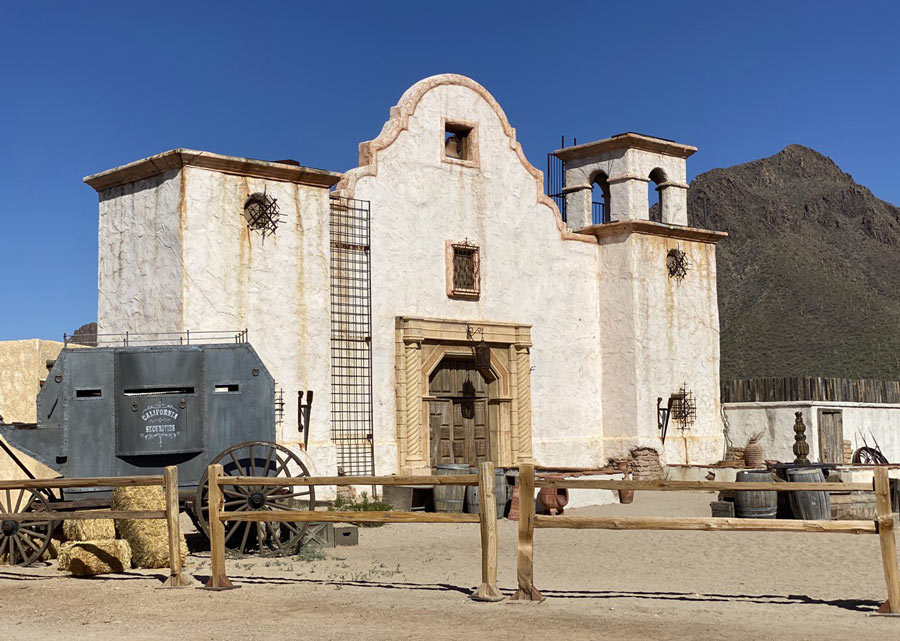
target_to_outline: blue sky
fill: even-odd
[[[584,142],[631,129],[699,146],[688,164],[690,175],[776,153],[791,142],[821,150],[881,198],[900,204],[900,43],[900,2],[609,2],[567,3],[229,2],[2,2],[0,6],[0,179],[3,228],[0,232],[0,339],[57,338],[96,317],[97,196],[81,177],[172,148],[187,147],[264,159],[294,158],[311,166],[343,171],[355,164],[358,141],[374,138],[402,91],[423,77],[448,71],[468,75],[485,85],[505,109],[530,160],[542,169],[546,152],[558,147],[561,135]]]

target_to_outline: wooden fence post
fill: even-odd
[[[482,583],[472,595],[473,599],[483,601],[499,601],[504,599],[497,586],[497,572],[498,550],[496,499],[494,489],[494,464],[490,462],[482,462],[479,467],[479,507],[482,562]]]
[[[889,478],[887,468],[879,466],[874,468],[874,485],[876,496],[876,513],[882,559],[887,587],[888,599],[882,607],[892,614],[900,614],[900,573],[898,573],[898,562],[896,552],[891,504]]]
[[[176,466],[167,466],[165,472],[166,521],[167,520],[170,569],[170,575],[162,587],[171,588],[185,587],[191,584],[190,579],[182,574],[181,541],[181,535],[179,519],[179,499],[178,472]]]
[[[224,524],[220,518],[224,507],[224,501],[220,481],[223,474],[223,467],[220,463],[208,466],[208,522],[211,551],[211,576],[205,586],[207,589],[220,590],[232,589],[235,587],[227,577],[225,565],[225,557]]]
[[[519,507],[520,511],[517,550],[517,575],[518,589],[513,599],[531,601],[542,601],[543,597],[533,584],[533,545],[535,505],[535,473],[534,464],[524,463],[519,466],[518,484],[519,488]]]

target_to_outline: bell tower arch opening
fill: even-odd
[[[664,205],[663,201],[666,197],[663,185],[667,183],[668,181],[665,171],[658,167],[652,170],[649,175],[648,190],[648,217],[651,221],[658,222],[663,222],[662,214]]]
[[[592,190],[592,224],[602,224],[610,222],[610,189],[608,179],[608,175],[603,171],[598,171],[591,177],[590,182]]]

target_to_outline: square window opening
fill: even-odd
[[[444,134],[444,153],[445,157],[459,160],[469,161],[473,160],[473,152],[472,135],[473,127],[466,125],[456,123],[446,122]]]

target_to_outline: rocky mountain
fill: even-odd
[[[773,156],[696,176],[688,193],[691,225],[728,232],[731,236],[717,246],[718,291],[721,329],[722,380],[769,376],[826,376],[900,380],[900,209],[875,197],[829,158],[809,148],[793,144]]]

